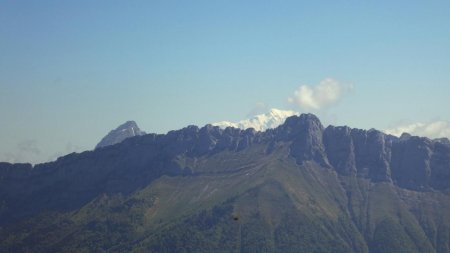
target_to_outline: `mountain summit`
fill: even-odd
[[[116,144],[121,142],[126,139],[131,137],[143,135],[145,134],[145,132],[140,130],[138,126],[135,121],[128,121],[118,127],[114,130],[110,131],[96,146],[95,149]]]
[[[218,126],[221,128],[231,127],[238,128],[242,129],[253,128],[257,131],[266,131],[264,130],[275,128],[284,123],[287,118],[294,115],[298,115],[299,113],[293,111],[287,110],[281,110],[273,108],[268,113],[256,115],[249,119],[242,120],[238,122],[223,121],[214,123],[211,125]]]

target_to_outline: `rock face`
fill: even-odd
[[[112,145],[119,143],[128,138],[136,136],[144,135],[145,133],[146,132],[140,130],[135,121],[127,121],[114,130],[110,131],[96,146],[95,149]]]
[[[432,146],[432,153],[429,165],[431,172],[427,181],[432,184],[432,188],[440,190],[448,189],[449,185],[450,177],[450,144],[434,143]],[[427,165],[428,167],[428,163],[424,163]]]
[[[353,139],[351,134],[352,130],[348,127],[340,127],[328,126],[324,132],[324,144],[326,148],[326,153],[328,154],[328,158],[331,164],[336,170],[339,174],[346,175],[356,175],[357,171],[356,166],[355,149]]]
[[[427,189],[433,186],[431,181],[430,183],[431,167],[430,163],[433,147],[431,141],[425,138],[415,137],[410,137],[410,138],[397,142],[393,145],[392,154],[392,159],[391,163],[393,168],[393,178],[399,186],[412,189]]]
[[[323,135],[323,127],[319,119],[314,114],[303,114],[298,117],[297,116],[289,117],[284,124],[277,129],[282,140],[292,142],[290,152],[291,155],[296,158],[297,162],[300,163],[304,161],[313,160],[324,166],[328,166],[329,165],[322,139]]]
[[[370,178],[375,181],[390,181],[390,170],[389,166],[390,156],[390,143],[385,141],[385,135],[381,132],[373,129],[368,131],[356,129],[352,129],[352,135],[355,146],[356,165],[358,174]]]

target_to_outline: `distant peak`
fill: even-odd
[[[273,114],[279,114],[284,115],[288,114],[293,115],[299,114],[297,112],[289,110],[282,110],[274,108],[271,108],[269,112]]]
[[[132,120],[128,121],[127,121],[118,127],[117,129],[119,129],[131,127],[138,127],[136,122],[134,121],[130,121]]]
[[[97,144],[95,148],[99,148],[112,145],[119,143],[128,138],[136,136],[144,135],[145,133],[146,132],[140,130],[136,122],[131,120],[125,122],[115,129],[111,131]]]
[[[272,108],[267,113],[261,114],[256,115],[248,119],[246,119],[236,122],[224,121],[213,123],[211,125],[218,126],[221,128],[231,127],[243,129],[252,128],[258,131],[264,131],[268,129],[275,128],[284,123],[287,118],[294,115],[298,115],[300,113],[293,111],[287,110],[283,110]]]

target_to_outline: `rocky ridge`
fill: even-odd
[[[301,114],[303,115],[288,117],[285,123],[274,129],[270,129],[264,132],[259,132],[251,128],[245,130],[229,127],[222,129],[216,126],[208,125],[203,127],[191,126],[178,130],[171,131],[166,134],[151,134],[127,139],[119,146],[104,147],[100,150],[89,151],[78,154],[73,154],[59,158],[56,162],[36,165],[0,163],[0,175],[4,181],[8,178],[24,178],[55,170],[63,164],[71,162],[79,163],[84,160],[95,159],[103,162],[102,158],[111,153],[121,154],[120,159],[125,159],[131,163],[127,167],[137,167],[133,164],[163,157],[170,159],[183,154],[192,157],[207,155],[225,150],[239,152],[254,144],[267,144],[267,152],[271,152],[279,143],[289,143],[290,156],[294,157],[299,164],[312,161],[334,170],[340,175],[353,176],[368,178],[375,182],[383,181],[392,183],[404,188],[418,190],[445,190],[450,188],[450,145],[443,141],[435,141],[424,137],[410,136],[404,135],[399,138],[391,135],[387,135],[375,129],[365,130],[350,128],[346,126],[329,126],[325,129],[318,118],[312,114]],[[177,168],[179,172],[185,168]]]

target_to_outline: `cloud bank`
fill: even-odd
[[[289,103],[298,105],[301,108],[305,110],[319,110],[327,107],[337,102],[347,93],[352,89],[352,85],[343,85],[338,81],[331,78],[326,78],[317,85],[316,86],[302,85],[293,93],[295,94],[287,99]]]
[[[403,125],[395,127],[390,129],[386,129],[385,132],[392,135],[399,136],[403,133],[408,133],[412,135],[423,136],[428,137],[433,139],[436,138],[450,137],[450,122],[440,120],[442,121],[436,121],[428,123],[415,123],[407,125]]]
[[[33,139],[28,139],[30,140],[25,140],[21,142],[17,143],[16,147],[14,152],[9,152],[0,154],[0,161],[13,163],[28,162],[34,163],[34,161],[38,160],[42,152],[37,141]]]

